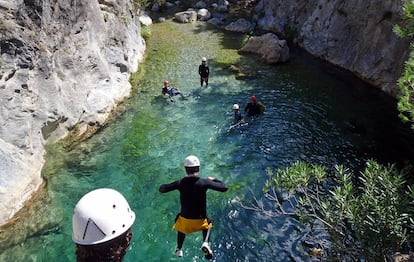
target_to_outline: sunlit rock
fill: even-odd
[[[152,24],[152,20],[151,17],[146,14],[140,14],[139,16],[139,20],[142,25],[147,26],[148,26]]]
[[[238,51],[241,53],[251,53],[260,55],[263,60],[268,64],[272,64],[280,62],[286,62],[289,58],[289,49],[285,40],[280,40],[275,34],[271,33],[266,34],[261,36],[255,37],[251,37],[247,43]]]
[[[212,15],[211,14],[208,9],[203,8],[203,9],[198,10],[197,15],[198,20],[201,21],[206,21],[210,19]]]
[[[255,11],[257,18],[257,25],[260,30],[269,31],[281,36],[288,35],[293,36],[296,43],[308,52],[313,55],[354,73],[364,80],[390,94],[394,95],[398,93],[397,79],[401,76],[403,68],[409,52],[409,39],[399,39],[393,31],[394,25],[401,24],[402,1],[387,0],[381,1],[342,1],[340,4],[336,1],[319,0],[315,1],[286,0],[263,0],[258,2]]]
[[[72,2],[63,0],[51,1],[10,1],[0,1],[0,11],[2,28],[0,38],[1,53],[0,82],[0,102],[2,106],[0,110],[0,224],[4,224],[15,214],[40,186],[43,182],[41,175],[45,152],[44,145],[48,142],[55,142],[67,136],[68,132],[76,130],[76,136],[82,136],[91,129],[104,125],[114,108],[130,94],[131,87],[129,81],[130,74],[138,69],[138,64],[143,58],[145,43],[140,34],[140,23],[135,12],[131,12],[133,5],[132,1],[122,0],[100,1],[78,1]]]
[[[197,12],[193,10],[189,10],[187,11],[179,12],[174,15],[174,19],[176,22],[183,23],[189,23],[196,22],[197,20]]]

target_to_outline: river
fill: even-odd
[[[101,187],[113,188],[125,195],[136,215],[132,242],[124,261],[202,261],[201,234],[189,235],[184,244],[184,257],[179,259],[174,256],[176,234],[171,225],[179,208],[178,192],[159,194],[158,189],[160,184],[172,181],[184,176],[183,161],[187,155],[196,154],[201,160],[201,177],[215,176],[229,185],[229,191],[222,193],[213,191],[208,193],[208,212],[213,221],[212,246],[217,261],[317,261],[309,255],[309,247],[315,240],[310,239],[303,226],[293,218],[283,216],[272,218],[242,208],[238,201],[251,206],[254,198],[261,199],[267,168],[282,168],[298,160],[322,164],[330,168],[337,164],[343,164],[357,174],[364,166],[366,160],[372,158],[381,163],[413,163],[413,138],[409,129],[402,125],[397,116],[395,100],[342,71],[324,64],[298,50],[292,50],[290,62],[277,65],[264,65],[256,56],[241,56],[236,52],[244,40],[241,35],[217,30],[204,23],[178,24],[169,21],[152,25],[152,36],[148,43],[147,58],[141,69],[144,76],[129,99],[122,104],[111,122],[95,136],[70,151],[51,145],[44,174],[48,181],[44,200],[38,201],[42,207],[34,207],[25,230],[8,229],[1,233],[18,235],[19,243],[1,246],[0,261],[75,261],[74,252],[75,248],[71,238],[71,219],[74,205],[88,191]],[[266,106],[265,114],[255,119],[246,118],[248,124],[229,130],[232,119],[232,104],[239,103],[242,110],[252,94]],[[168,79],[172,85],[180,89],[185,96],[172,103],[160,95],[163,79]],[[200,86],[197,70],[203,56],[207,57],[211,72],[209,88]],[[233,68],[239,68],[244,74],[238,74]]]

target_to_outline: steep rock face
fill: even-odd
[[[41,172],[44,162],[44,143],[57,141],[67,135],[69,131],[76,127],[80,135],[92,127],[102,125],[116,105],[130,94],[131,87],[128,80],[131,73],[138,69],[138,64],[143,58],[145,43],[140,34],[140,22],[135,14],[132,0],[91,0],[85,1],[65,0],[0,0],[0,100],[1,105],[0,116],[0,224],[7,222],[42,184]]]
[[[399,39],[392,31],[393,26],[400,22],[401,1],[387,0],[369,0],[365,1],[351,0],[312,0],[308,1],[292,0],[261,0],[256,7],[257,23],[260,29],[273,32],[280,35],[295,34],[299,45],[311,54],[354,73],[361,78],[394,96],[398,93],[397,80],[402,73],[404,62],[407,58],[409,46],[408,40]]]

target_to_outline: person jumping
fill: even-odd
[[[177,247],[175,252],[178,257],[182,257],[183,253],[182,248],[186,235],[198,231],[202,231],[203,237],[203,242],[201,248],[205,255],[205,259],[213,259],[213,254],[209,242],[212,225],[212,221],[208,218],[206,208],[206,194],[208,189],[223,192],[227,191],[228,189],[225,183],[213,177],[203,178],[199,177],[200,167],[200,161],[196,156],[190,155],[184,161],[186,176],[169,184],[162,184],[159,188],[160,193],[166,193],[177,189],[180,193],[180,198],[181,208],[180,213],[177,214],[173,228],[177,231]]]

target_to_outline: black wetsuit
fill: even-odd
[[[241,111],[235,111],[234,114],[234,123],[237,123],[241,121],[242,119],[243,121],[243,117],[241,113],[239,112]]]
[[[179,180],[173,182],[169,184],[164,184],[160,186],[159,191],[164,194],[173,190],[180,190],[180,196],[181,207],[180,216],[190,219],[202,219],[207,218],[206,203],[206,193],[208,189],[224,192],[228,189],[226,185],[221,181],[217,179],[212,180],[204,178],[202,178],[197,175],[188,175],[183,178]]]
[[[249,116],[257,116],[261,114],[261,109],[259,104],[255,102],[254,103],[250,102],[246,105],[245,110],[245,111],[248,115]]]
[[[203,64],[199,65],[199,69],[200,81],[201,86],[203,85],[203,81],[205,82],[208,87],[209,68],[208,65],[204,64],[206,63],[201,63]]]
[[[170,86],[164,86],[162,89],[162,94],[164,95],[168,94],[171,97],[175,95],[180,94],[180,92],[179,92],[174,88]]]

